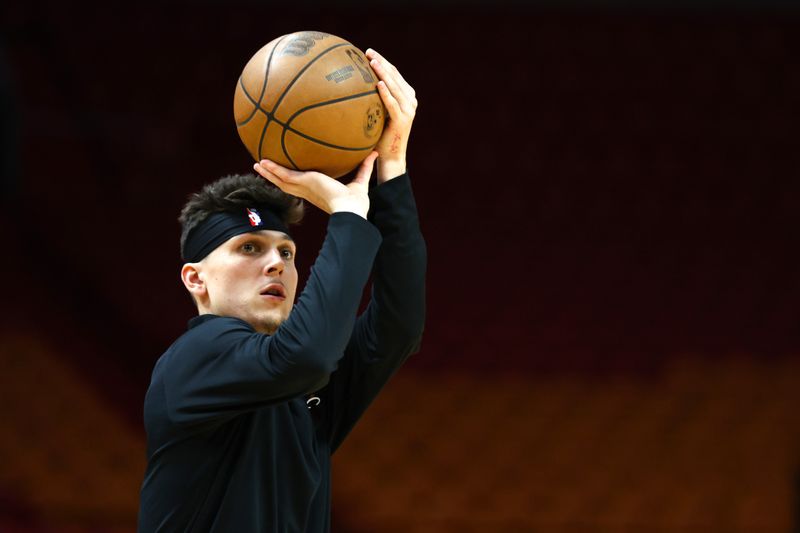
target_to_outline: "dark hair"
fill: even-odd
[[[226,176],[204,186],[200,192],[191,194],[178,219],[182,227],[180,243],[182,257],[187,237],[191,230],[213,213],[220,212],[236,212],[242,208],[258,204],[266,204],[281,220],[287,226],[298,223],[303,219],[304,205],[302,200],[282,191],[262,178],[251,174]]]

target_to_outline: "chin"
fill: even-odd
[[[265,317],[259,317],[257,321],[251,324],[257,332],[273,335],[281,324],[285,321],[286,317],[282,316],[269,316]]]

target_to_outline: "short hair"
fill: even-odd
[[[180,243],[181,256],[185,258],[185,247],[187,238],[191,230],[213,213],[222,212],[239,212],[241,208],[256,205],[265,205],[282,220],[285,226],[300,223],[304,214],[304,204],[301,199],[284,192],[264,179],[251,174],[237,174],[223,177],[203,187],[200,192],[191,194],[182,209],[178,220],[182,228]]]

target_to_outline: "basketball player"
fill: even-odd
[[[417,103],[414,91],[394,66],[371,49],[366,54],[380,79],[378,90],[390,116],[382,138],[347,185],[316,172],[297,172],[264,160],[254,166],[260,176],[236,176],[219,179],[191,198],[182,211],[182,281],[196,303],[199,315],[156,363],[144,405],[148,462],[141,493],[139,532],[325,532],[330,530],[330,457],[395,370],[418,348],[424,324],[424,281],[426,254],[406,167],[406,149]],[[330,213],[325,239],[306,286],[295,303],[298,275],[294,261],[296,246],[288,227],[303,215],[297,196]],[[365,311],[356,318],[362,291],[371,273],[373,277],[371,301]],[[377,161],[377,185],[368,191],[368,181]]]

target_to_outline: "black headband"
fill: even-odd
[[[236,235],[264,230],[273,230],[289,234],[288,230],[279,217],[265,205],[251,208],[243,208],[238,212],[218,212],[210,215],[191,230],[185,241],[183,251],[183,259],[187,262],[197,262],[203,259],[221,244]]]

